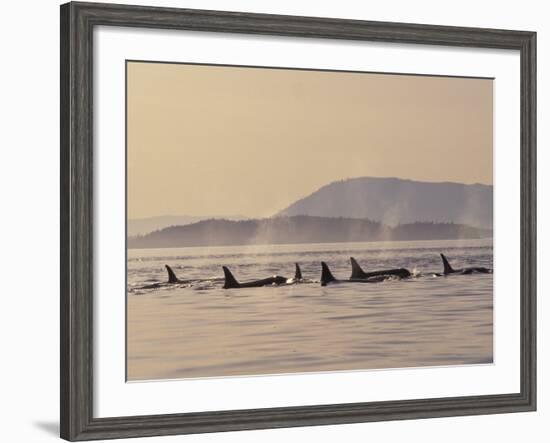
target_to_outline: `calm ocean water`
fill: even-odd
[[[127,366],[129,380],[224,376],[488,363],[493,362],[493,276],[489,274],[434,276],[443,270],[439,252],[445,253],[454,267],[473,266],[493,267],[492,239],[481,240],[353,243],[128,250]],[[320,287],[321,260],[327,262],[336,278],[347,279],[351,275],[350,255],[357,259],[365,271],[399,267],[408,268],[415,276],[409,279],[368,284],[346,283]],[[293,278],[295,261],[301,265],[303,277],[312,282],[293,285],[223,290],[222,265],[228,266],[240,282],[277,275]],[[167,280],[164,264],[171,265],[179,278],[191,282],[148,289],[138,288]]]

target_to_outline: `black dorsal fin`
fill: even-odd
[[[446,274],[454,272],[454,270],[448,261],[444,254],[441,253],[440,255],[442,259],[444,268],[444,274]]]
[[[168,283],[178,283],[179,281],[171,267],[167,265],[165,265],[165,267],[168,273]]]
[[[300,267],[298,263],[296,263],[295,266],[295,280],[302,280],[302,275]]]
[[[336,280],[334,276],[332,274],[328,266],[325,262],[321,262],[322,267],[321,284],[324,286],[328,283],[332,282]]]
[[[352,268],[352,273],[350,278],[354,279],[355,278],[364,278],[366,274],[365,273],[356,260],[352,257],[350,257],[351,264]]]
[[[241,287],[240,286],[240,285],[231,272],[227,267],[223,266],[223,269],[225,278],[224,289],[235,288]]]

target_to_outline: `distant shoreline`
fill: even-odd
[[[244,247],[277,247],[303,245],[326,245],[342,243],[343,244],[354,244],[387,243],[425,242],[452,241],[458,241],[493,240],[492,235],[487,237],[471,238],[451,238],[429,239],[405,240],[382,240],[360,241],[334,242],[290,243],[281,243],[273,244],[275,243],[257,244],[214,245],[202,246],[176,246],[158,247],[136,248],[128,248],[128,250],[137,251],[137,250],[166,249],[202,248],[221,248]]]
[[[292,244],[376,242],[435,240],[458,240],[491,238],[494,232],[490,229],[483,229],[461,224],[449,223],[418,222],[398,225],[393,227],[366,219],[305,216],[292,216],[263,219],[250,219],[238,221],[214,219],[206,220],[187,225],[169,227],[141,236],[129,237],[127,243],[128,249],[235,246],[250,246]]]

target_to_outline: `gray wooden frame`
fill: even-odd
[[[531,32],[303,17],[87,3],[69,3],[61,6],[61,258],[61,412],[61,437],[70,441],[300,426],[526,411],[536,410],[536,33]],[[93,228],[92,60],[93,28],[98,25],[241,33],[470,47],[511,49],[519,51],[521,59],[521,328],[521,393],[508,394],[344,404],[126,417],[93,418]]]

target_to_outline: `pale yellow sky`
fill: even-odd
[[[269,216],[332,181],[359,176],[395,177],[426,181],[446,181],[492,184],[493,158],[493,80],[377,74],[129,62],[127,67],[128,103],[128,218],[164,215],[238,215],[254,217]]]

